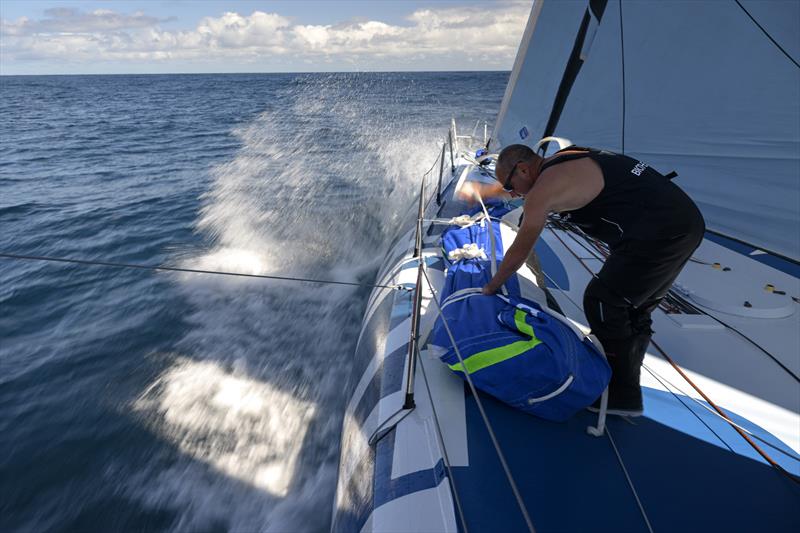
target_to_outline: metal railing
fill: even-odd
[[[426,178],[439,162],[439,174],[435,197],[437,206],[441,206],[442,192],[442,184],[446,151],[449,146],[449,151],[451,167],[451,180],[456,171],[455,162],[459,149],[459,139],[468,141],[465,147],[468,150],[476,139],[474,135],[457,135],[455,119],[452,119],[448,134],[448,141],[442,145],[442,149],[432,167],[422,177],[419,194],[415,241],[413,257],[418,260],[418,268],[411,313],[411,329],[408,347],[405,399],[403,409],[411,409],[415,408],[414,395],[414,383],[416,367],[416,356],[418,352],[419,332],[419,319],[421,304],[424,261],[422,254],[423,224],[425,212],[433,197],[427,202],[425,200],[426,186]],[[484,123],[483,143],[488,142],[488,125]],[[479,127],[480,121],[475,125],[475,131]]]

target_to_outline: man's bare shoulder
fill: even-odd
[[[548,210],[557,212],[577,209],[587,204],[601,192],[604,186],[604,181],[602,171],[598,164],[589,158],[585,157],[557,164],[549,167],[540,174],[531,192],[534,196],[538,195],[547,199]]]

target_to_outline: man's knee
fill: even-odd
[[[638,335],[646,335],[649,337],[653,332],[651,328],[652,326],[652,322],[651,313],[659,306],[659,301],[654,301],[645,303],[645,305],[630,309],[630,318],[632,331]]]
[[[615,295],[596,278],[588,284],[584,294],[584,311],[593,333],[602,341],[628,338],[634,333],[631,322],[631,307],[621,298]]]

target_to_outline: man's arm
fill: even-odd
[[[535,195],[526,199],[524,210],[523,222],[512,244],[505,253],[504,258],[492,280],[483,288],[483,294],[490,295],[498,291],[508,278],[522,266],[542,231],[546,223],[549,202],[547,198],[542,195]]]
[[[524,213],[523,222],[514,241],[507,251],[502,262],[493,278],[483,289],[483,294],[494,294],[508,278],[522,266],[545,226],[548,213],[555,211],[573,210],[585,205],[600,193],[604,184],[601,171],[594,162],[587,159],[567,163],[547,169],[539,177],[534,186],[525,196]],[[586,165],[595,165],[585,167],[576,172],[568,169]]]
[[[507,198],[512,198],[512,195],[502,189],[502,185],[498,183],[485,183],[469,181],[465,181],[456,193],[462,200],[466,200],[472,202],[476,201],[476,193],[478,194],[484,199],[496,197]]]

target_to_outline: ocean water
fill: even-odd
[[[0,531],[326,531],[329,526],[338,458],[340,425],[350,378],[349,367],[369,289],[0,259]],[[381,258],[413,200],[422,173],[430,167],[453,116],[463,130],[472,131],[477,121],[494,121],[509,73],[404,73],[20,77],[0,77],[0,252],[343,280],[372,283]]]

